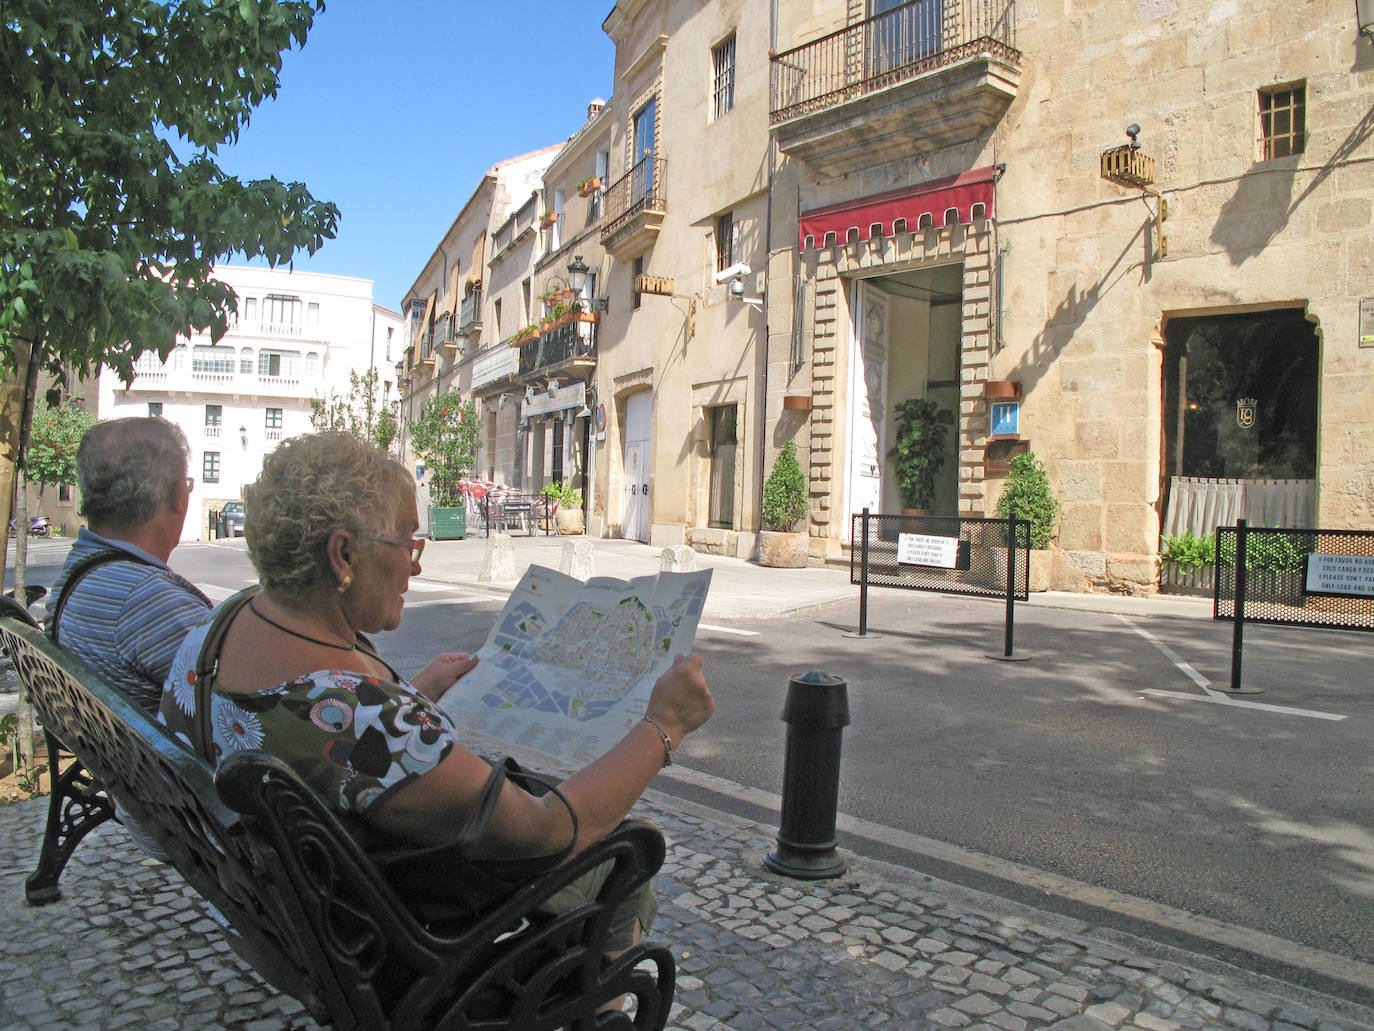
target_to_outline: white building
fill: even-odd
[[[385,401],[395,400],[394,367],[403,352],[402,316],[372,301],[372,280],[297,271],[221,266],[215,274],[238,295],[238,320],[217,344],[205,334],[179,339],[165,362],[147,352],[137,363],[133,383],[126,385],[108,368],[100,376],[97,415],[104,419],[157,414],[179,425],[188,437],[195,488],[182,539],[205,539],[209,531],[209,513],[230,500],[243,498],[243,488],[259,474],[264,456],[282,440],[311,430],[311,399],[333,393],[348,394],[350,372],[376,368]]]

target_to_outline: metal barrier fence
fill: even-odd
[[[852,516],[851,582],[860,586],[860,613],[858,637],[870,636],[867,630],[867,592],[869,585],[988,597],[1005,597],[1007,603],[1005,657],[1012,656],[1013,602],[1028,600],[1030,523],[1020,519],[875,514],[866,509]]]
[[[1240,519],[1235,526],[1216,528],[1214,619],[1234,621],[1231,691],[1241,692],[1243,627],[1246,622],[1329,629],[1374,630],[1374,531],[1250,527]]]

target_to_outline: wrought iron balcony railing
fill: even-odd
[[[984,54],[1018,67],[1022,56],[1015,48],[1015,0],[916,0],[771,57],[770,116],[774,125],[854,100],[904,80]]]
[[[663,182],[666,163],[663,159],[651,155],[644,158],[604,191],[604,216],[602,230],[603,242],[627,226],[634,217],[642,212],[651,211],[661,212],[665,210],[665,198]]]
[[[467,335],[475,329],[481,329],[481,289],[477,288],[468,293],[464,298],[461,305],[457,332],[461,335]]]
[[[519,356],[519,375],[524,376],[554,368],[568,361],[579,359],[594,359],[596,354],[596,325],[591,323],[574,322],[542,334],[537,340],[521,345]]]

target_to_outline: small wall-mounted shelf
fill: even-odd
[[[984,383],[984,395],[987,400],[1015,400],[1021,397],[1020,385],[1014,381],[1006,380],[992,380]]]

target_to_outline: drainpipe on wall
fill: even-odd
[[[757,432],[758,447],[757,476],[756,533],[762,529],[761,511],[767,474],[766,458],[768,433],[767,422],[768,375],[771,341],[769,331],[769,298],[772,286],[771,263],[772,254],[771,239],[774,182],[777,150],[776,141],[770,131],[767,193],[765,223],[765,278],[763,296],[763,329],[761,355],[760,389],[761,409],[764,414]],[[770,54],[777,49],[778,0],[770,2]],[[794,329],[797,316],[794,305],[792,315]],[[770,83],[769,98],[771,106],[771,58],[769,75]]]

